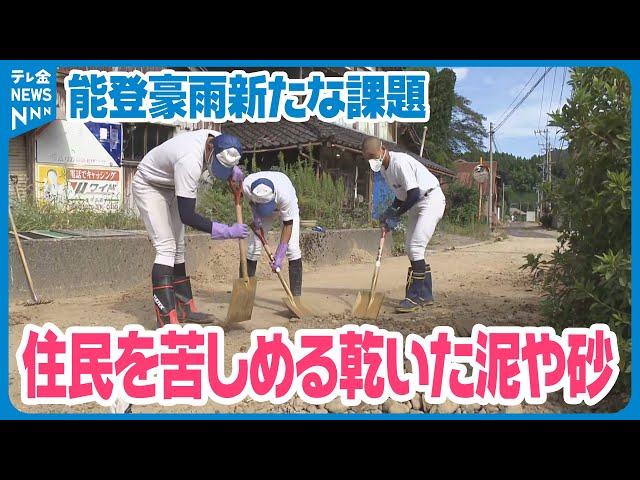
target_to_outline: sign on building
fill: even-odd
[[[120,208],[122,199],[122,178],[120,168],[107,167],[101,168],[66,166],[51,164],[38,164],[36,175],[36,199],[54,203],[61,202],[101,210],[111,210]]]
[[[36,198],[47,202],[68,202],[96,209],[104,210],[117,209],[122,205],[123,193],[121,164],[122,156],[122,125],[117,123],[98,123],[94,122],[80,123],[57,120],[52,122],[39,132],[37,137],[36,176]]]

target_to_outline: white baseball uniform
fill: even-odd
[[[288,244],[288,248],[286,254],[288,260],[296,260],[301,258],[301,251],[299,242],[300,234],[300,221],[298,203],[295,189],[290,179],[283,172],[269,171],[252,173],[246,177],[243,182],[243,194],[249,201],[253,201],[253,195],[251,191],[251,186],[253,182],[260,178],[264,178],[268,179],[273,183],[274,187],[276,210],[271,218],[262,219],[263,227],[265,234],[270,231],[276,216],[279,216],[282,222],[293,220],[292,234]],[[262,245],[259,239],[250,230],[248,242],[248,250],[247,259],[257,261],[260,257],[262,253]]]
[[[204,129],[179,134],[154,148],[146,154],[138,166],[133,181],[133,196],[150,238],[156,251],[155,263],[172,267],[176,263],[185,263],[185,243],[184,236],[185,228],[180,218],[176,197],[196,198],[198,183],[203,171],[206,141],[209,135],[218,136],[220,132]]]
[[[408,211],[408,226],[405,241],[405,248],[409,259],[413,261],[424,260],[425,251],[438,223],[443,216],[446,202],[438,180],[424,165],[406,153],[389,151],[390,161],[388,169],[383,166],[380,171],[386,182],[399,200],[404,201],[407,196],[407,191],[419,187],[420,199]]]

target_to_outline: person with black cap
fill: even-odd
[[[300,236],[300,221],[298,201],[295,189],[290,179],[283,172],[269,171],[252,173],[243,180],[243,194],[249,201],[253,217],[253,224],[256,229],[262,229],[266,234],[271,228],[274,220],[279,217],[282,223],[282,227],[279,244],[274,254],[274,261],[269,264],[274,272],[282,266],[285,256],[288,260],[289,270],[289,283],[295,302],[299,304],[302,291],[302,257],[299,240]],[[262,253],[262,243],[254,233],[250,231],[247,258],[248,276],[254,276],[257,268],[257,263]]]
[[[189,275],[186,275],[185,254],[185,225],[210,234],[213,240],[237,239],[246,238],[248,234],[248,226],[243,224],[226,225],[203,217],[195,211],[198,184],[201,176],[207,167],[212,176],[222,180],[243,181],[243,175],[238,165],[243,152],[240,142],[236,137],[205,129],[179,134],[154,148],[146,154],[138,166],[133,182],[133,197],[156,253],[152,271],[153,300],[158,329],[169,323],[177,324],[181,322],[200,323],[212,323],[216,319],[211,315],[196,311]]]

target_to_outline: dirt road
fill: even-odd
[[[415,314],[394,314],[393,307],[404,296],[404,285],[408,263],[406,257],[383,258],[378,286],[387,296],[379,319],[372,323],[389,330],[426,335],[437,325],[457,325],[461,323],[532,325],[545,323],[538,309],[540,294],[531,285],[528,275],[517,268],[524,263],[523,256],[529,253],[550,253],[556,245],[555,233],[520,225],[504,240],[446,250],[447,244],[435,245],[436,252],[427,256],[433,272],[435,304]],[[277,325],[287,327],[291,333],[300,328],[333,328],[348,323],[364,323],[349,317],[358,290],[368,288],[372,271],[371,256],[361,252],[352,257],[353,262],[367,261],[314,269],[305,272],[303,288],[305,302],[319,311],[319,316],[309,320],[292,322],[280,300],[283,296],[280,285],[276,278],[259,281],[253,317],[225,334],[225,354],[228,363],[232,354],[249,346],[251,330]],[[86,404],[75,407],[57,406],[25,406],[20,401],[19,382],[15,354],[25,323],[43,324],[49,320],[62,329],[74,325],[108,325],[119,328],[134,322],[153,329],[154,323],[147,289],[141,288],[121,295],[57,300],[54,304],[32,307],[13,305],[10,310],[10,393],[12,402],[25,412],[86,412],[105,413],[105,408],[95,404]],[[209,403],[203,407],[178,406],[174,407],[147,406],[135,408],[135,412],[192,413],[233,412],[344,412],[347,408],[335,403],[319,407],[307,405],[297,399],[287,404],[276,406],[249,401],[230,407]],[[390,412],[411,411],[415,413],[438,412],[489,413],[501,410],[497,407],[458,406],[449,402],[439,407],[426,405],[418,398],[410,403],[394,405],[392,401],[381,408],[370,406],[356,407],[348,411]],[[207,285],[195,284],[197,302],[201,310],[224,318],[230,296],[230,286],[225,284]],[[524,412],[576,411],[556,401],[550,401],[541,407],[525,406]],[[522,407],[508,407],[507,412],[522,412]]]

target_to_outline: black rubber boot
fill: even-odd
[[[434,301],[432,279],[430,265],[426,264],[425,280],[424,283],[421,295],[421,301],[422,305],[427,306],[433,305]]]
[[[405,288],[405,298],[406,298],[410,282],[411,274],[413,270],[413,268],[412,267],[408,267],[407,275],[406,279]]]
[[[153,284],[153,297],[157,329],[169,324],[179,324],[176,306],[176,299],[173,284],[173,275],[161,275]]]
[[[302,275],[303,271],[302,266],[302,259],[297,259],[295,260],[291,260],[288,262],[289,270],[289,283],[291,291],[296,300],[301,297],[302,287]]]
[[[401,301],[396,310],[399,313],[408,313],[418,311],[421,305],[420,294],[422,293],[425,276],[425,272],[420,272],[412,271],[408,281],[407,292],[405,299]]]
[[[216,320],[214,316],[206,313],[198,312],[195,306],[190,281],[190,277],[186,276],[176,276],[174,279],[174,288],[176,300],[177,313],[179,321],[185,323],[210,324]]]
[[[254,277],[256,272],[257,266],[257,260],[251,260],[247,259],[247,276],[250,277]],[[243,277],[242,276],[241,266],[239,266],[239,278]]]

